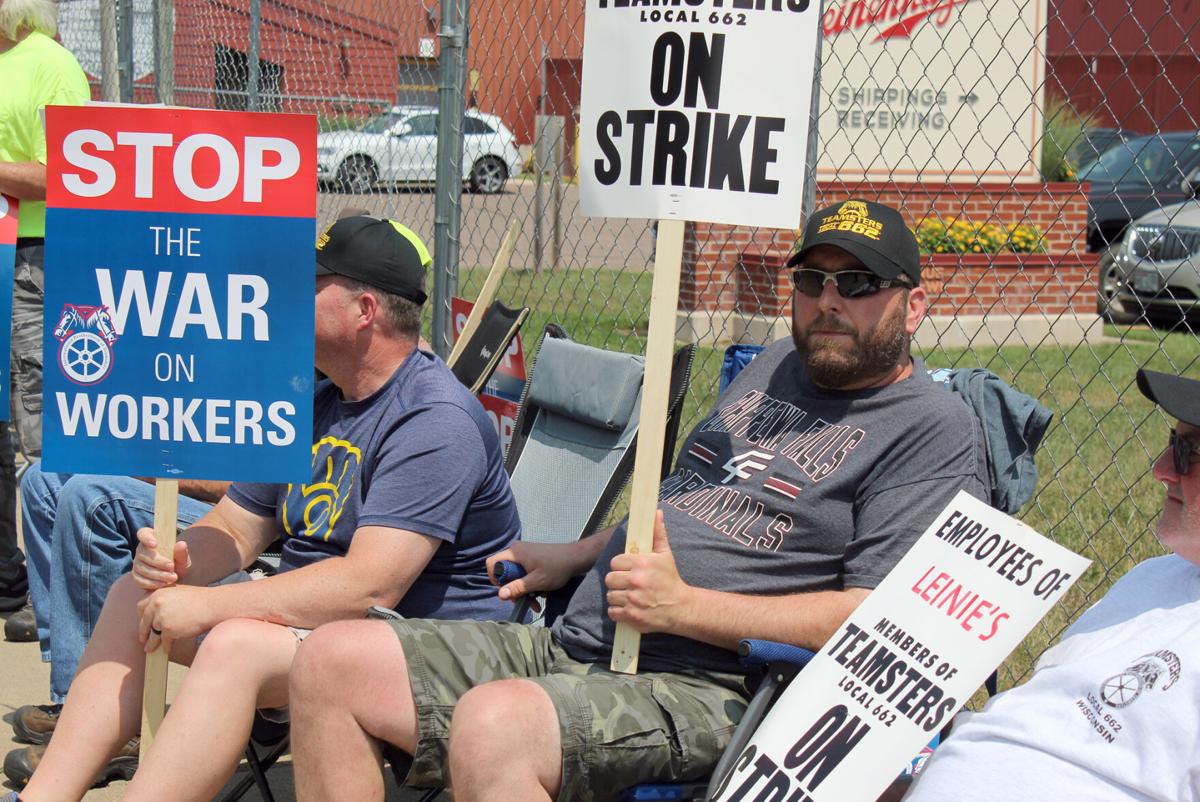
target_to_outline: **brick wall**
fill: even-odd
[[[1055,315],[1066,313],[1081,314],[1094,313],[1096,308],[1095,255],[1079,252],[1063,254],[1010,254],[990,256],[940,256],[927,258],[923,264],[923,284],[929,293],[931,314],[941,315],[1028,314]]]
[[[1095,255],[1085,253],[1086,187],[1075,183],[1029,184],[931,184],[883,182],[832,182],[818,184],[818,201],[823,207],[853,197],[875,200],[898,208],[912,227],[928,216],[948,217],[959,216],[972,222],[1017,223],[1036,225],[1045,238],[1046,254],[944,255],[925,257],[922,280],[931,297],[931,315],[1095,313]],[[685,242],[679,309],[774,316],[785,310],[792,291],[783,264],[796,239],[796,231],[738,227],[707,223],[690,224]]]

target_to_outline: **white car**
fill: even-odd
[[[403,183],[434,183],[436,171],[438,108],[430,106],[396,106],[363,124],[359,129],[321,133],[317,139],[318,181],[331,183],[334,189],[358,194],[368,192],[378,184]],[[514,136],[496,115],[467,110],[464,115],[462,177],[473,191],[490,194],[501,192],[508,177],[520,171],[520,159]]]
[[[1114,322],[1131,322],[1143,316],[1151,322],[1166,325],[1178,324],[1185,321],[1200,322],[1200,200],[1190,200],[1148,213],[1130,225],[1123,239],[1114,249],[1114,260],[1123,275],[1117,280],[1109,317]]]

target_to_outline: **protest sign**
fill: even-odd
[[[527,376],[521,336],[517,334],[478,398],[496,428],[504,453],[508,450],[514,432],[515,422]],[[469,315],[474,306],[472,302],[452,296],[451,303],[455,341],[461,336]]]
[[[587,0],[580,133],[581,204],[586,215],[693,220],[794,229],[799,223],[804,184],[819,6],[806,0],[764,0],[726,3],[722,0],[690,0],[686,5],[618,0]]]
[[[1043,537],[1029,527],[960,491],[897,565],[824,646],[784,692],[722,782],[715,799],[730,802],[753,799],[875,801],[909,761],[955,713],[1077,579],[1090,562]]]
[[[48,151],[44,406],[44,468],[54,471],[257,481],[304,481],[310,477],[313,371],[315,164],[315,119],[309,116],[130,107],[49,107],[46,112]]]
[[[627,554],[650,550],[662,459],[685,223],[689,220],[795,229],[805,196],[807,149],[811,136],[812,94],[820,5],[806,0],[736,0],[727,8],[724,0],[691,0],[685,5],[623,0],[587,0],[580,126],[582,209],[588,216],[659,217],[647,336],[645,373],[626,539]],[[641,635],[625,622],[617,622],[611,669],[636,674]]]
[[[0,421],[8,421],[10,416],[10,397],[11,379],[10,352],[13,284],[15,264],[19,206],[19,201],[15,198],[0,193],[0,321],[5,321],[0,327]]]

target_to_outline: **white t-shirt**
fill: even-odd
[[[1200,801],[1200,567],[1173,555],[1142,562],[1121,579],[1067,631],[1059,643],[1044,653],[1028,683],[995,697],[981,713],[966,716],[933,755],[905,802],[1046,800],[1098,802],[1140,800]]]

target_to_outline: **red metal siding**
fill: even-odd
[[[580,63],[582,55],[584,8],[583,0],[513,0],[509,2],[474,2],[470,14],[471,42],[467,69],[479,71],[479,83],[474,92],[481,110],[500,114],[522,143],[531,143],[534,131],[534,118],[539,109],[543,45],[547,63],[546,76],[547,98],[545,107],[548,113],[567,113],[578,104],[578,72],[573,79],[565,63]]]
[[[1048,90],[1068,99],[1077,111],[1096,114],[1102,126],[1114,125],[1144,132],[1200,128],[1200,60],[1192,44],[1200,34],[1200,3],[1162,0],[1058,0],[1051,5],[1048,29]]]
[[[286,111],[334,114],[364,114],[378,109],[381,101],[390,103],[396,94],[397,64],[395,37],[380,24],[340,13],[331,13],[326,5],[300,0],[262,3],[260,59],[280,65],[283,71],[281,90],[284,94],[311,97],[311,101],[285,98],[282,107]],[[216,106],[215,48],[219,45],[245,53],[248,48],[249,17],[247,0],[220,2],[213,0],[176,0],[176,77],[178,102],[190,105]]]
[[[1200,4],[1190,0],[1172,2],[1168,0],[1052,0],[1048,15],[1047,48],[1052,57],[1060,54],[1088,56],[1103,53],[1133,54],[1154,52],[1162,54],[1190,52],[1193,39],[1200,31],[1196,28],[1200,15]]]

